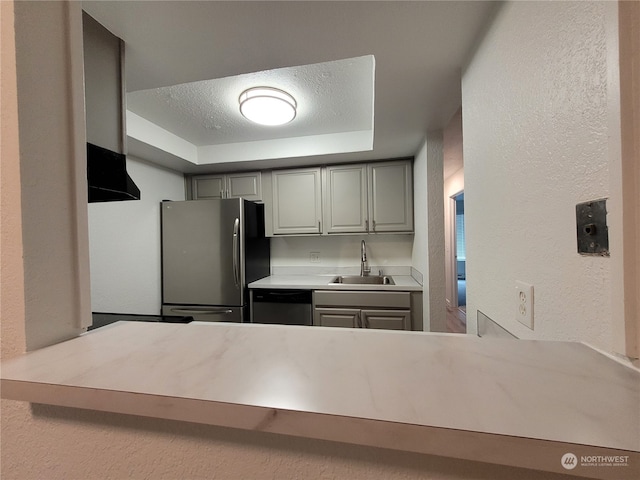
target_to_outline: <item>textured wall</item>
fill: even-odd
[[[184,423],[37,405],[2,400],[1,405],[1,462],[0,477],[4,480],[46,480],[193,479],[292,479],[407,480],[411,479],[456,480],[534,480],[558,480],[569,477],[532,471],[443,458],[241,431]],[[12,32],[12,3],[4,0],[0,5],[2,32],[2,220],[2,354],[4,358],[24,350],[24,299],[20,293],[25,285],[20,281],[22,264],[19,256],[5,255],[7,251],[18,251],[21,242],[20,227],[21,212],[18,197],[17,117],[15,106],[14,82],[6,81],[14,70],[9,39]],[[43,209],[51,214],[65,216],[67,212],[56,212],[43,204]],[[6,295],[5,279],[10,279],[11,295]],[[26,101],[37,102],[43,100],[36,96]],[[68,184],[62,183],[57,186],[62,192]],[[50,16],[40,21],[51,22]],[[31,27],[41,28],[37,22]]]
[[[17,86],[15,56],[15,46],[13,20],[13,4],[9,2],[0,2],[0,84],[1,88],[0,97],[0,139],[1,174],[0,179],[0,246],[0,336],[1,340],[0,351],[3,357],[13,356],[25,351],[26,345],[24,322],[25,313],[24,296],[24,284],[21,206],[21,197],[18,126]]]
[[[15,40],[20,152],[22,157],[20,172],[22,183],[22,191],[24,275],[31,288],[25,290],[27,323],[27,349],[35,349],[76,336],[81,330],[81,321],[87,321],[89,316],[88,251],[82,244],[86,243],[86,232],[76,228],[77,221],[82,225],[86,220],[86,207],[87,189],[84,170],[72,162],[78,148],[85,149],[84,132],[77,128],[75,115],[83,111],[82,84],[74,68],[82,59],[81,49],[70,49],[70,38],[79,31],[68,27],[70,17],[80,15],[80,3],[71,3],[69,9],[45,2],[18,2],[15,9],[16,23],[28,28],[16,29]],[[68,212],[63,216],[50,213],[60,211]],[[59,185],[67,185],[63,191]]]
[[[126,170],[141,190],[141,199],[137,201],[109,202],[89,204],[89,223],[92,311],[99,312],[145,314],[159,314],[161,302],[160,202],[164,199],[185,200],[185,188],[183,175],[128,157]]]
[[[556,480],[575,478],[566,476],[508,467],[336,443],[153,419],[37,405],[30,409],[28,404],[2,401],[2,464],[0,473],[3,480],[143,480],[247,480],[282,479],[406,480],[417,479],[444,480]]]
[[[441,134],[429,133],[416,155],[414,162],[414,215],[415,237],[412,251],[413,267],[423,274],[424,278],[423,289],[423,303],[424,331],[444,332],[446,325],[445,298],[444,241],[443,193],[443,144]]]
[[[443,143],[442,132],[427,134],[427,161],[426,184],[427,196],[426,201],[428,241],[427,245],[428,255],[428,271],[425,275],[428,279],[429,301],[424,308],[429,313],[430,331],[439,332],[446,332],[445,273],[445,244],[444,221],[443,174]]]
[[[608,84],[608,71],[617,65],[617,51],[608,51],[607,35],[617,34],[615,2],[512,2],[502,8],[462,78],[468,271],[468,328],[475,333],[476,309],[480,310],[519,337],[587,341],[606,350],[612,351],[612,262],[620,252],[612,251],[612,258],[582,257],[576,253],[575,204],[609,196],[608,206],[614,210],[619,203],[619,192],[610,188],[610,150],[619,132],[609,128],[608,117],[615,106],[609,104],[608,89],[616,89],[615,83]],[[516,279],[534,285],[535,332],[515,320],[516,300],[514,289]],[[610,240],[620,237],[620,224],[610,221]]]
[[[426,187],[427,177],[427,141],[425,137],[425,140],[416,154],[415,154],[413,167],[414,217],[414,241],[412,247],[412,267],[423,275],[423,331],[430,331],[430,312],[428,308],[429,303],[428,262],[427,213],[427,191]]]
[[[451,206],[451,197],[464,190],[464,173],[462,119],[462,109],[459,109],[446,126],[443,132],[444,181],[444,219],[445,241],[445,297],[448,306],[452,305],[454,290],[457,286],[456,266],[452,258],[455,241],[452,224],[454,212]]]

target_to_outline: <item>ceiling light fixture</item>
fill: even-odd
[[[291,95],[284,91],[270,87],[254,87],[243,91],[239,98],[240,107],[240,111],[244,117],[251,121],[262,125],[273,126],[282,125],[290,122],[295,118],[296,114],[297,103]]]

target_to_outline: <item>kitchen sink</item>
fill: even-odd
[[[329,284],[352,284],[359,285],[357,284],[378,285],[396,285],[391,276],[378,276],[374,275],[368,276],[362,276],[354,275],[352,276],[338,276],[333,279]]]

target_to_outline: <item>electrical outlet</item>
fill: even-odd
[[[310,262],[315,263],[320,263],[320,252],[310,252]]]
[[[533,286],[516,280],[516,317],[519,322],[533,330],[534,328],[534,305]]]

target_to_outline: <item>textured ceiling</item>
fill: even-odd
[[[197,146],[232,143],[355,131],[372,130],[374,57],[363,57],[296,67],[290,67],[153,89],[132,92],[127,95],[127,108],[135,113]],[[296,118],[291,123],[275,128],[253,124],[240,115],[238,97],[243,90],[256,86],[268,86],[282,89],[293,95],[298,105]]]
[[[497,2],[469,1],[370,1],[293,1],[275,2],[265,1],[197,2],[175,1],[92,1],[83,3],[85,10],[127,44],[127,91],[135,91],[295,66],[308,65],[374,54],[376,63],[374,149],[369,152],[292,159],[281,164],[303,164],[366,160],[410,156],[416,153],[427,131],[444,127],[461,103],[460,81],[461,72],[497,7]]]

